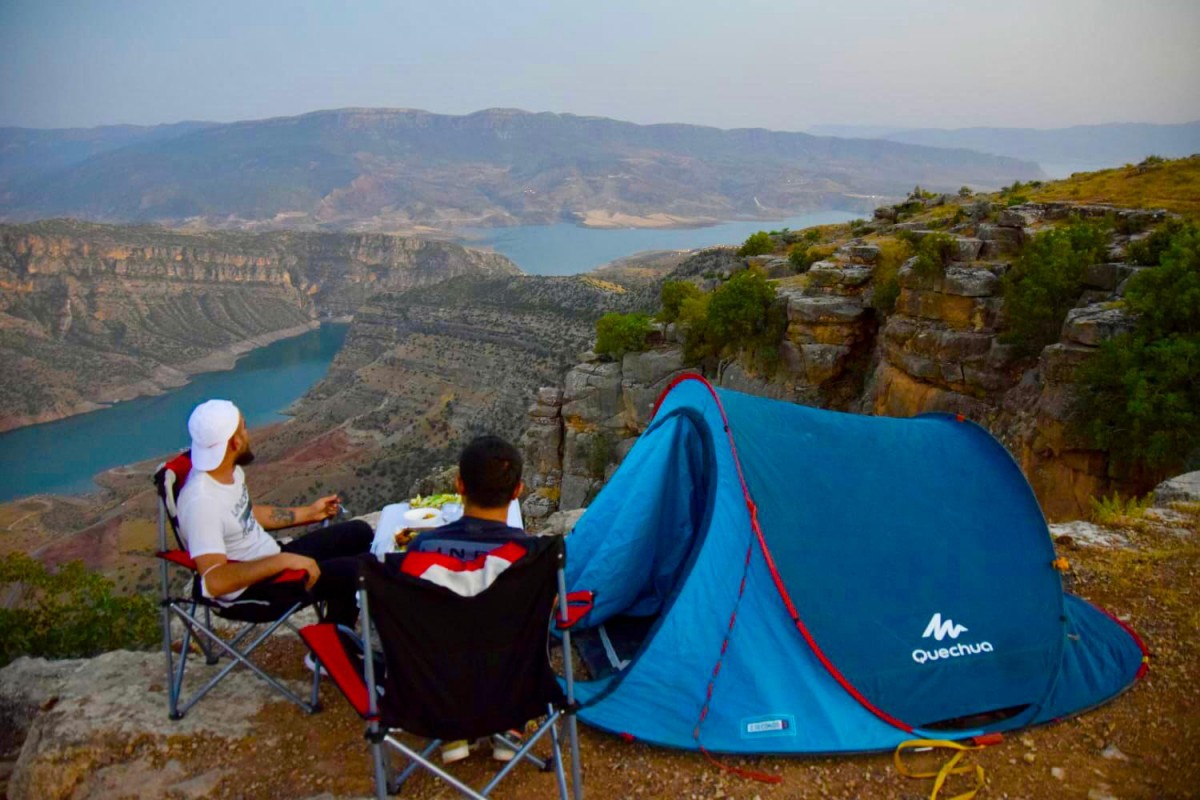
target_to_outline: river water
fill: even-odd
[[[159,396],[139,398],[96,411],[0,434],[0,502],[37,493],[75,494],[94,490],[93,475],[113,467],[133,463],[184,448],[187,444],[186,419],[196,403],[215,396],[232,400],[242,409],[251,428],[287,418],[280,413],[323,377],[346,336],[347,324],[331,324],[297,337],[280,341],[243,356],[232,370],[196,375],[188,385]],[[698,229],[589,229],[567,224],[463,231],[467,245],[488,245],[511,259],[528,273],[543,275],[575,274],[641,251],[694,249],[719,244],[737,244],[757,230],[806,227],[847,221],[856,215],[840,211],[820,211],[775,221],[735,221]]]
[[[286,419],[281,413],[323,376],[345,338],[348,324],[329,324],[296,337],[278,341],[242,356],[232,370],[197,374],[188,385],[158,396],[137,398],[96,411],[0,434],[0,502],[36,493],[76,494],[96,489],[92,476],[105,470],[176,451],[188,445],[186,422],[192,408],[203,400],[219,396],[237,403],[251,428]]]
[[[568,223],[554,225],[460,230],[466,246],[487,246],[508,257],[527,273],[539,275],[568,275],[580,273],[635,253],[651,250],[687,250],[722,244],[739,244],[755,231],[788,228],[795,230],[813,226],[846,222],[860,215],[843,211],[830,210],[809,213],[775,221],[745,220],[727,222],[703,228],[685,229],[608,229],[584,228]]]

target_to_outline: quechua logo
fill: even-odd
[[[993,652],[994,648],[990,642],[984,641],[976,643],[955,643],[946,647],[931,649],[918,648],[912,652],[912,659],[919,664],[940,660]],[[936,612],[932,616],[922,635],[924,639],[932,638],[939,643],[947,637],[953,640],[969,630],[966,626],[956,623],[947,617],[944,621],[940,612]]]

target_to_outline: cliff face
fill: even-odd
[[[57,418],[184,382],[188,373],[219,367],[234,352],[315,326],[320,317],[351,315],[366,298],[379,291],[402,291],[459,275],[505,275],[519,272],[511,262],[495,254],[470,251],[451,244],[380,235],[269,233],[265,234],[181,233],[146,227],[111,227],[64,220],[0,228],[0,367],[7,375],[0,393],[0,430]]]
[[[293,420],[258,450],[266,462],[280,461],[278,473],[262,484],[275,486],[273,496],[285,502],[305,495],[314,479],[340,491],[351,509],[371,509],[407,497],[414,480],[455,463],[461,447],[473,436],[491,432],[514,437],[524,428],[526,405],[539,386],[554,382],[593,340],[595,319],[608,311],[645,310],[649,296],[619,285],[585,277],[462,277],[401,293],[381,293],[359,308],[347,337],[326,378],[297,403]]]
[[[850,239],[804,274],[777,280],[777,294],[787,313],[788,326],[779,346],[783,366],[768,379],[735,362],[708,377],[719,385],[774,398],[858,413],[907,417],[932,410],[961,414],[985,426],[1013,452],[1050,519],[1086,518],[1092,498],[1112,492],[1144,493],[1149,476],[1112,476],[1107,453],[1092,449],[1072,436],[1069,417],[1076,391],[1075,368],[1103,341],[1128,328],[1130,321],[1116,305],[1126,279],[1140,267],[1120,262],[1128,237],[1114,236],[1109,263],[1093,265],[1086,271],[1084,292],[1062,328],[1061,338],[1034,358],[1022,358],[1013,346],[1000,341],[1005,311],[1000,282],[1025,239],[1044,226],[1069,216],[1116,216],[1125,228],[1139,229],[1165,218],[1163,213],[1057,203],[1027,204],[1000,211],[988,207],[971,209],[976,218],[955,227],[949,261],[931,274],[911,259],[898,270],[899,295],[892,312],[884,315],[874,306],[880,246],[864,239]],[[661,346],[608,363],[592,356],[536,396],[523,441],[529,464],[526,482],[532,491],[524,506],[533,519],[586,505],[647,424],[654,397],[685,368],[678,334],[671,326]],[[786,261],[765,257],[738,259],[729,251],[711,251],[682,266],[675,277],[735,271],[753,261],[769,270],[787,269]],[[870,232],[891,235],[897,228],[884,208]],[[935,232],[922,225],[902,222],[918,240]]]

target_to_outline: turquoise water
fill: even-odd
[[[734,221],[703,228],[683,229],[590,229],[567,223],[545,226],[524,226],[488,229],[464,229],[460,231],[468,246],[489,246],[512,260],[525,272],[538,275],[568,275],[580,273],[635,253],[652,250],[685,250],[724,244],[739,244],[755,231],[788,228],[796,230],[817,225],[840,223],[866,215],[830,209],[773,221]]]
[[[324,374],[344,341],[349,325],[330,324],[293,338],[279,341],[244,355],[232,370],[196,375],[188,385],[159,396],[134,399],[111,407],[46,424],[31,426],[0,434],[0,502],[37,493],[75,494],[96,489],[91,476],[116,466],[130,464],[184,448],[189,442],[185,424],[193,406],[206,399],[219,396],[237,403],[251,427],[287,419],[280,412],[305,393]]]

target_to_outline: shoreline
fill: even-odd
[[[346,324],[352,317],[342,316],[318,320],[237,341],[206,356],[178,366],[158,365],[150,377],[141,381],[113,388],[105,393],[102,399],[78,403],[61,410],[34,415],[16,416],[0,419],[0,435],[23,428],[49,423],[112,407],[119,403],[143,397],[158,396],[187,385],[195,375],[233,369],[239,358],[250,352],[282,340],[302,335],[318,328],[323,324]]]

